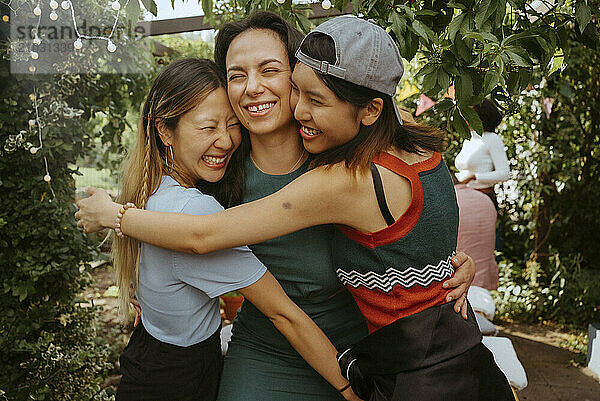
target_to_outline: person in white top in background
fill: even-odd
[[[509,167],[507,157],[501,137],[494,132],[502,120],[502,116],[492,101],[486,99],[483,103],[473,107],[483,122],[484,133],[480,135],[471,130],[471,138],[464,141],[462,148],[455,160],[455,165],[460,172],[456,175],[460,183],[465,184],[469,187],[483,192],[491,198],[497,210],[497,202],[494,190],[494,184],[506,181],[509,177]]]

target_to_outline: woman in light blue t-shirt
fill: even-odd
[[[218,295],[237,289],[268,317],[305,359],[335,388],[341,389],[349,384],[340,374],[335,355],[335,348],[312,320],[287,297],[279,284],[247,247],[239,247],[201,255],[186,254],[139,242],[121,234],[113,241],[114,257],[120,291],[120,306],[124,315],[128,309],[128,289],[133,281],[142,311],[141,319],[120,359],[122,375],[116,400],[215,400],[222,364],[219,335],[221,326]],[[216,183],[224,178],[227,167],[241,141],[241,126],[228,101],[224,76],[211,60],[184,59],[167,66],[155,80],[143,108],[137,142],[130,155],[123,181],[120,197],[149,210],[190,214],[211,214],[224,210],[216,199],[196,189],[197,182]],[[238,172],[234,168],[226,176],[216,195],[225,202],[236,193],[230,187]],[[345,398],[357,399],[353,392]]]

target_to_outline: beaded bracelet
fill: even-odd
[[[121,230],[121,220],[123,216],[127,209],[132,208],[136,208],[136,207],[133,203],[129,202],[124,205],[122,205],[119,211],[115,220],[115,226],[114,230],[117,236],[124,239],[125,235]]]

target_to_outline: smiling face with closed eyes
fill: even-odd
[[[271,133],[296,127],[290,107],[290,80],[291,71],[286,47],[279,37],[275,32],[265,29],[251,29],[240,34],[232,41],[227,52],[226,61],[228,88],[228,95],[235,113],[243,125],[253,134]]]
[[[157,126],[161,139],[166,146],[172,146],[174,162],[173,174],[179,183],[187,187],[193,187],[199,179],[215,183],[222,178],[233,153],[241,143],[240,124],[231,107],[224,88],[217,88],[211,92],[195,107],[181,116],[174,130],[169,129],[163,124],[158,123]]]

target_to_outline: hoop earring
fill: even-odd
[[[171,172],[172,174],[173,168],[174,158],[172,146],[170,145],[168,145],[168,149],[170,150],[171,158],[171,163],[170,168],[169,165],[166,150],[165,153],[165,166],[169,168],[169,175]]]

